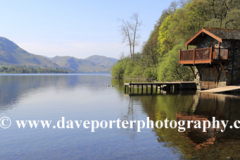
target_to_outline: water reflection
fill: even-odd
[[[240,115],[238,107],[240,100],[239,96],[227,95],[220,95],[204,94],[187,91],[188,92],[163,93],[156,95],[152,95],[134,96],[124,95],[123,83],[130,80],[126,80],[111,79],[110,75],[55,75],[13,76],[0,76],[0,110],[7,110],[7,112],[1,112],[2,116],[8,115],[13,118],[32,119],[30,118],[54,119],[58,120],[63,115],[71,119],[87,119],[110,120],[120,118],[123,120],[143,120],[147,117],[154,121],[167,119],[172,120],[190,119],[201,120],[211,120],[212,115],[218,120],[229,120],[229,124],[238,119]],[[37,155],[39,160],[47,157],[55,159],[59,156],[66,156],[67,159],[87,159],[90,157],[93,159],[124,159],[128,158],[132,159],[137,158],[144,159],[155,158],[171,159],[169,158],[190,159],[228,159],[240,157],[240,143],[239,130],[226,128],[225,132],[219,132],[219,130],[209,129],[206,133],[192,128],[182,133],[175,129],[155,128],[151,130],[147,129],[138,134],[135,125],[132,129],[123,129],[103,130],[99,129],[95,134],[90,134],[90,130],[55,130],[51,129],[47,130],[17,130],[14,127],[8,130],[1,130],[2,136],[7,138],[2,139],[0,155],[6,159],[13,155],[21,155],[23,160],[25,156],[31,157],[35,156],[35,150],[40,151]],[[111,88],[105,86],[111,82]],[[12,106],[18,110],[10,110]],[[39,96],[43,96],[42,100]]]
[[[154,131],[157,137],[157,141],[160,143],[164,143],[165,146],[180,151],[189,159],[225,159],[240,158],[240,129],[231,129],[229,126],[240,117],[239,105],[240,101],[240,96],[236,95],[210,94],[202,93],[179,92],[172,94],[153,95],[143,96],[142,95],[136,96],[131,96],[129,104],[133,105],[140,102],[142,109],[150,119],[154,121],[160,120],[164,121],[167,117],[170,120],[198,120],[200,121],[207,120],[211,121],[213,116],[218,120],[229,120],[228,125],[226,128],[225,132],[220,132],[223,127],[220,122],[220,129],[209,128],[206,132],[202,132],[202,129],[195,129],[191,124],[191,128],[182,133],[178,132],[177,129],[167,129],[163,128],[161,129],[155,128]],[[133,115],[134,111],[134,107],[130,107],[126,114],[129,119],[134,119]],[[123,94],[122,88],[117,89]],[[114,85],[114,80],[111,81]],[[123,82],[119,83],[123,85]]]
[[[111,76],[107,74],[93,75],[76,74],[44,75],[39,74],[41,75],[35,74],[37,75],[8,75],[0,76],[0,110],[4,110],[11,109],[12,106],[19,101],[19,99],[25,95],[30,94],[30,93],[40,89],[44,90],[45,89],[51,87],[55,88],[57,90],[67,91],[77,87],[86,88],[89,90],[94,90],[94,92],[101,92],[106,89],[105,84],[107,85],[109,83],[105,76]]]
[[[115,120],[119,118],[134,119],[145,119],[147,113],[142,111],[142,100],[130,97],[124,96],[122,85],[116,86],[120,83],[112,84],[110,75],[79,75],[10,75],[0,76],[1,93],[0,107],[1,105],[0,117],[7,116],[11,118],[12,122],[20,119],[31,120],[53,120],[54,126],[61,117],[73,120]],[[182,154],[171,148],[163,147],[163,144],[156,141],[155,133],[150,130],[146,130],[137,134],[135,129],[131,130],[119,129],[115,127],[111,129],[98,129],[93,133],[88,129],[81,128],[67,129],[31,129],[28,127],[25,129],[18,129],[17,124],[13,122],[12,126],[6,130],[1,129],[1,135],[2,137],[0,147],[0,159],[62,159],[63,156],[66,159],[160,159],[175,159],[180,158]],[[111,84],[111,88],[106,86]]]

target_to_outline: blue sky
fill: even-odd
[[[127,45],[122,43],[122,38],[120,32],[121,19],[130,20],[131,15],[137,12],[142,23],[140,31],[141,36],[139,40],[139,47],[137,47],[137,51],[141,50],[142,43],[148,39],[150,34],[154,27],[154,25],[161,15],[162,11],[170,5],[171,1],[161,0],[87,0],[83,1],[79,0],[28,0],[0,0],[0,19],[1,23],[0,28],[0,36],[5,37],[14,42],[22,48],[31,53],[50,57],[59,56],[73,56],[79,58],[86,58],[92,55],[102,55],[110,57],[118,58],[123,51],[125,55],[129,54],[129,49]]]

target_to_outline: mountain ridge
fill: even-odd
[[[18,45],[4,37],[0,37],[0,65],[18,65],[37,66],[42,67],[55,68],[59,67],[58,65],[54,63],[50,60],[46,59],[46,58],[39,55],[32,54],[19,47]]]
[[[52,58],[45,56],[38,55],[30,53],[20,47],[12,41],[6,38],[2,37],[0,37],[0,65],[13,66],[21,66],[26,65],[24,66],[39,67],[54,68],[65,69],[70,72],[94,73],[101,72],[110,72],[111,67],[118,61],[117,59],[98,55],[89,56],[88,58],[84,59],[79,59],[72,56],[56,56]]]

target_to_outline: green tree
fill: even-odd
[[[179,60],[179,50],[184,48],[185,46],[183,41],[182,43],[175,46],[174,47],[174,48],[167,53],[165,55],[162,59],[162,61],[159,66],[158,75],[158,80],[161,81],[178,81],[176,80],[186,81],[193,80],[193,76],[191,70],[188,68],[182,65],[180,65],[178,64]]]

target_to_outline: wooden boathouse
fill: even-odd
[[[240,90],[240,30],[234,29],[208,28],[203,28],[199,31],[185,43],[186,50],[179,50],[179,64],[190,67],[194,76],[195,82],[159,82],[141,83],[137,82],[124,84],[125,92],[126,94],[128,88],[129,93],[134,93],[134,86],[137,93],[144,94],[144,88],[146,88],[145,94],[148,94],[150,89],[150,94],[153,94],[154,88],[156,89],[155,93],[157,93],[159,87],[160,90],[164,88],[164,86],[166,90],[190,89],[194,89],[197,85],[197,89],[204,90],[209,89],[220,88],[217,90],[208,90],[208,92],[218,93],[231,91]],[[188,49],[193,48],[195,49]]]
[[[209,89],[227,86],[232,85],[240,84],[240,30],[232,29],[208,28],[203,28],[199,31],[191,38],[185,43],[186,50],[179,50],[179,64],[191,67],[198,89]],[[189,46],[195,46],[195,49],[189,49]]]

